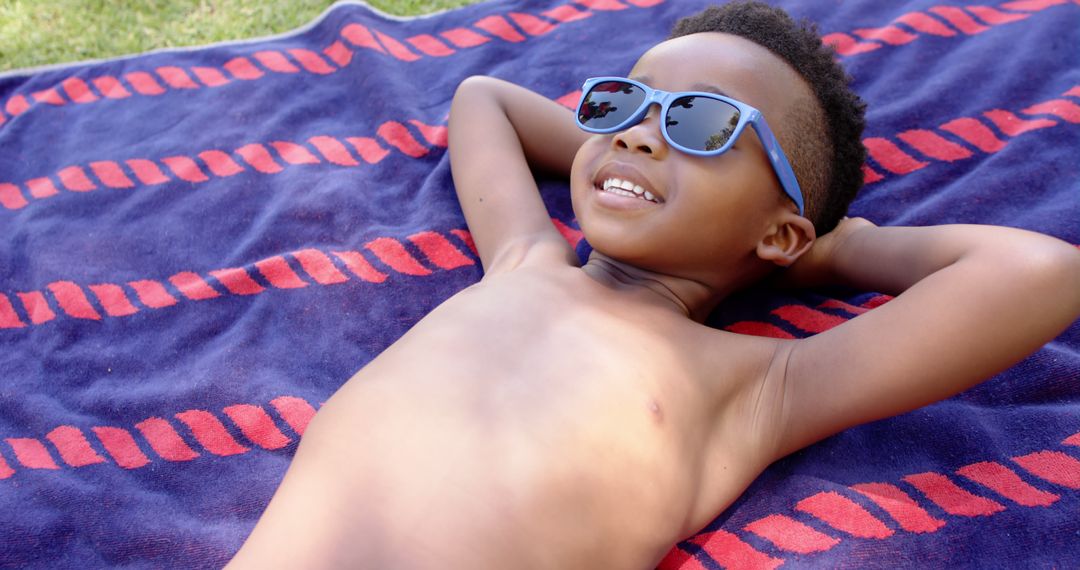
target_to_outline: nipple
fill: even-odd
[[[647,406],[655,421],[659,424],[663,422],[664,414],[662,409],[658,401],[650,397]]]

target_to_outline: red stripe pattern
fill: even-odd
[[[93,449],[83,433],[79,428],[72,426],[60,426],[50,432],[46,437],[57,449],[64,462],[73,467],[81,467],[105,462],[104,458]]]
[[[177,304],[177,299],[171,294],[166,289],[163,284],[157,281],[149,280],[138,280],[127,283],[136,293],[137,297],[142,304],[150,308],[159,309],[171,306]]]
[[[923,533],[934,532],[944,526],[946,522],[933,517],[905,492],[896,486],[886,483],[865,483],[853,485],[852,489],[860,493],[889,514],[906,531],[916,533]]]
[[[786,305],[773,310],[772,313],[802,330],[812,333],[823,332],[847,321],[848,319],[801,305]]]
[[[3,457],[4,456],[0,456],[0,480],[6,479],[12,476],[15,472]]]
[[[115,427],[102,426],[93,428],[93,431],[110,457],[121,467],[127,469],[135,469],[146,465],[151,461],[141,450],[129,430]]]
[[[334,266],[333,261],[325,254],[319,250],[311,249],[306,249],[292,253],[299,262],[304,271],[316,281],[319,285],[328,285],[346,282],[348,279],[338,268]]]
[[[22,303],[27,315],[33,324],[41,324],[52,320],[56,316],[42,292],[38,291],[17,293]]]
[[[71,166],[60,170],[57,174],[63,186],[69,190],[82,192],[89,191],[96,189],[97,185],[90,180],[82,167],[76,166]]]
[[[838,544],[840,540],[820,532],[805,524],[785,515],[773,514],[757,520],[747,525],[744,529],[768,540],[783,550],[803,554],[809,554],[828,550]]]
[[[740,529],[759,540],[752,540],[728,530],[706,531],[679,544],[668,553],[657,567],[662,570],[683,570],[720,567],[773,568],[785,562],[784,556],[799,555],[799,562],[813,564],[812,555],[830,550],[846,540],[883,540],[906,533],[919,534],[934,533],[947,526],[947,521],[932,516],[911,494],[893,483],[871,482],[853,485],[849,488],[818,492],[796,503],[790,513],[771,513],[749,522]],[[993,515],[1008,510],[1006,505],[963,489],[944,473],[925,472],[905,476],[902,481],[920,492],[923,497],[950,516],[965,518]],[[1000,461],[982,461],[961,467],[955,472],[963,477],[989,489],[1020,508],[1045,508],[1053,505],[1061,496],[1037,486]],[[1080,460],[1059,451],[1042,450],[1011,459],[1036,477],[1069,490],[1080,490]],[[860,501],[866,501],[883,511],[899,525],[898,531],[870,512]],[[1062,445],[1075,445],[1080,437],[1079,432],[1065,439]],[[821,531],[823,525],[839,531],[839,536]],[[884,548],[876,547],[875,551],[884,552]]]
[[[97,297],[108,315],[114,317],[119,317],[131,315],[138,311],[127,297],[122,287],[117,284],[106,284],[90,285],[89,288]]]
[[[125,284],[101,283],[87,286],[97,301],[96,305],[80,285],[70,281],[55,281],[45,286],[51,297],[40,291],[18,292],[13,296],[23,302],[19,308],[6,295],[0,293],[0,329],[46,324],[60,315],[87,320],[102,320],[100,305],[107,317],[125,317],[152,309],[170,308],[184,301],[206,301],[227,295],[252,296],[272,290],[305,289],[312,283],[324,286],[345,283],[354,278],[370,283],[384,283],[391,272],[416,277],[432,275],[434,271],[476,266],[476,248],[467,230],[456,229],[444,234],[424,230],[400,240],[390,237],[377,237],[367,242],[360,251],[324,251],[307,249],[261,259],[247,266],[212,270],[202,274],[183,270],[165,279],[143,279],[130,281]],[[741,321],[723,327],[730,332],[777,338],[803,337],[827,330],[888,301],[891,297],[879,294],[857,307],[836,299],[826,299],[815,308],[796,304],[784,305],[770,312],[775,322]],[[581,232],[556,219],[551,220],[572,247],[582,238]]]
[[[425,276],[430,274],[431,270],[421,264],[404,246],[401,242],[391,238],[379,237],[365,245],[366,249],[371,252],[383,263],[399,273],[416,276]]]
[[[55,298],[63,312],[74,318],[93,320],[100,320],[101,316],[91,304],[82,289],[75,283],[68,281],[59,281],[51,283],[47,286]]]
[[[216,298],[222,295],[215,290],[200,276],[192,272],[180,272],[169,278],[170,283],[182,294],[189,299],[198,301]]]
[[[1038,506],[1048,506],[1061,498],[1057,495],[1040,490],[1025,482],[1013,471],[1000,463],[992,462],[982,462],[962,467],[957,473],[989,488],[1018,504],[1031,507]]]
[[[776,317],[772,322],[758,321],[740,321],[724,326],[724,330],[741,334],[788,339],[804,337],[830,329],[841,324],[851,318],[883,304],[893,297],[885,295],[877,295],[860,306],[855,306],[837,299],[828,299],[820,303],[815,307],[793,304],[784,305],[771,311],[769,317]]]
[[[761,336],[775,338],[792,339],[796,338],[794,335],[779,327],[770,323],[755,321],[740,321],[724,327],[725,330],[739,334],[744,334],[754,336]]]
[[[971,158],[979,154],[988,154],[1000,151],[1010,139],[1029,132],[1065,124],[1080,124],[1080,105],[1066,99],[1057,98],[1027,106],[1019,112],[1032,118],[1027,118],[1004,109],[993,109],[985,112],[979,117],[960,117],[940,125],[935,129],[914,129],[898,133],[895,140],[879,137],[864,138],[870,161],[866,168],[869,175],[863,179],[868,184],[885,179],[892,175],[906,175],[923,169],[936,162],[954,162]],[[1077,88],[1073,86],[1063,95],[1074,96]]]
[[[240,404],[227,407],[222,411],[238,426],[246,438],[264,449],[275,450],[284,447],[290,443],[291,439],[284,435],[275,424],[273,419],[262,407],[246,404]]]
[[[1049,482],[1074,490],[1080,489],[1080,460],[1061,452],[1055,451],[1040,451],[1023,456],[1011,458],[1019,465],[1031,473]]]
[[[0,329],[13,329],[49,323],[59,315],[98,322],[104,317],[126,317],[150,310],[168,309],[185,301],[205,301],[227,296],[254,296],[273,290],[305,289],[310,285],[330,286],[357,280],[370,283],[383,283],[391,272],[411,276],[427,276],[438,270],[448,271],[478,265],[469,234],[463,230],[455,230],[446,234],[423,230],[401,240],[390,237],[377,237],[367,242],[360,251],[339,251],[327,252],[310,248],[258,260],[249,265],[207,271],[202,274],[189,271],[180,271],[165,279],[142,279],[119,283],[100,283],[83,286],[71,281],[54,281],[45,286],[46,291],[22,291],[10,296],[0,293]],[[22,303],[12,302],[13,297]]]
[[[465,255],[446,238],[438,233],[428,231],[419,233],[409,237],[409,241],[416,245],[427,258],[435,265],[444,270],[450,270],[474,264],[473,260]]]
[[[156,454],[168,461],[190,461],[201,455],[192,449],[171,424],[167,420],[154,417],[140,422],[135,426],[142,434]]]
[[[309,284],[302,280],[292,269],[288,264],[284,257],[276,256],[255,262],[255,265],[264,278],[266,278],[274,287],[284,289],[292,289],[305,287]]]
[[[387,279],[387,274],[379,271],[372,266],[361,253],[354,251],[336,251],[332,254],[340,260],[348,269],[352,274],[364,281],[376,283],[381,283]]]
[[[217,279],[219,283],[226,288],[230,294],[243,296],[259,294],[265,291],[265,288],[253,279],[246,269],[242,268],[229,268],[219,270],[209,271],[210,275]]]
[[[244,439],[264,450],[280,450],[297,441],[316,412],[314,407],[304,399],[291,396],[282,396],[268,402],[277,415],[269,412],[263,405],[238,404],[225,407],[220,414],[198,409],[186,410],[174,414],[175,422],[159,417],[152,417],[134,425],[135,430],[114,426],[92,426],[88,430],[72,425],[62,425],[52,430],[42,439],[26,437],[12,437],[5,440],[15,461],[14,468],[0,453],[0,480],[14,476],[19,468],[39,470],[59,470],[63,466],[74,468],[113,464],[125,469],[138,469],[160,460],[167,462],[188,462],[203,456],[200,450],[222,457],[246,454],[253,449],[232,435],[223,418],[238,429]]]
[[[157,185],[179,181],[195,184],[231,177],[250,170],[267,175],[277,174],[292,166],[328,163],[337,166],[352,167],[380,162],[394,150],[411,158],[420,158],[429,154],[432,148],[446,148],[448,138],[446,126],[429,124],[414,119],[406,122],[386,121],[377,128],[378,139],[370,137],[349,137],[337,138],[325,135],[312,136],[306,142],[274,141],[267,144],[255,143],[244,145],[230,152],[218,148],[195,152],[195,156],[172,156],[159,159],[134,158],[121,161],[95,161],[85,167],[78,165],[67,166],[55,172],[61,188],[72,193],[85,194],[101,187],[123,189]],[[27,206],[31,200],[41,200],[60,195],[60,190],[50,177],[38,177],[26,181],[22,186],[0,181],[0,205],[9,210],[18,210]]]
[[[203,183],[215,178],[231,177],[246,170],[241,161],[262,174],[278,174],[289,166],[327,163],[348,167],[379,163],[394,149],[411,158],[420,158],[429,154],[431,148],[444,148],[448,145],[445,125],[430,125],[414,119],[407,121],[419,136],[403,122],[386,121],[375,130],[380,140],[369,137],[347,137],[340,139],[325,135],[311,136],[306,144],[286,141],[272,141],[268,146],[258,143],[247,144],[230,153],[217,148],[195,153],[202,163],[189,156],[173,156],[160,159],[160,163],[144,158],[127,159],[123,164],[113,161],[93,161],[87,166],[97,182],[79,165],[66,166],[55,173],[61,188],[70,192],[88,193],[101,187],[124,189],[144,185],[159,185],[177,179],[190,183]],[[960,117],[942,124],[935,129],[918,128],[898,133],[895,140],[879,137],[864,138],[870,162],[864,166],[864,182],[871,184],[895,175],[906,175],[923,169],[935,162],[953,162],[971,158],[978,153],[994,153],[1004,148],[1010,138],[1033,131],[1065,124],[1080,124],[1080,105],[1067,99],[1056,98],[1026,106],[1020,113],[1034,118],[1027,118],[1004,109],[994,109],[984,112],[981,117]],[[26,181],[21,185],[0,181],[0,205],[9,210],[20,210],[33,201],[59,196],[60,191],[51,177],[37,177]],[[566,105],[576,104],[577,92],[558,99]],[[1080,98],[1080,86],[1073,86],[1062,95]]]
[[[222,422],[209,412],[204,410],[188,410],[183,412],[177,413],[175,417],[190,428],[196,440],[207,450],[215,455],[226,456],[245,453],[251,449],[239,444],[229,433]]]
[[[946,476],[938,473],[920,473],[906,476],[904,480],[915,487],[940,508],[951,515],[971,517],[980,516],[988,516],[1004,510],[1004,506],[997,502],[987,498],[976,495],[958,486]]]
[[[297,435],[302,436],[308,424],[315,414],[315,408],[303,399],[289,396],[282,396],[271,401],[270,403]]]
[[[801,501],[795,506],[795,510],[807,513],[823,521],[832,527],[856,537],[865,538],[886,538],[892,535],[894,531],[888,527],[856,502],[836,492],[822,492]]]
[[[753,569],[770,570],[778,567],[785,561],[770,556],[758,550],[732,533],[722,530],[697,535],[687,542],[699,546],[703,552],[725,568]]]
[[[21,328],[27,326],[17,314],[13,305],[9,298],[5,295],[0,295],[0,329]]]
[[[635,0],[631,2],[577,0],[537,14],[514,12],[486,16],[465,27],[452,28],[434,34],[422,34],[400,39],[380,30],[357,23],[346,24],[339,32],[339,37],[322,50],[290,49],[284,51],[262,50],[224,62],[219,67],[195,66],[188,68],[170,65],[127,73],[120,77],[105,75],[86,80],[76,77],[61,80],[56,87],[32,92],[28,101],[25,94],[14,95],[1,106],[13,118],[41,104],[53,106],[91,103],[104,99],[122,99],[137,94],[145,96],[160,96],[170,91],[187,91],[222,87],[239,81],[252,81],[273,75],[330,75],[350,65],[359,50],[409,63],[430,57],[442,58],[498,40],[517,43],[548,34],[559,26],[582,20],[600,12],[625,9],[631,6],[644,9],[660,4],[665,0]],[[0,129],[9,121],[0,113]]]
[[[9,444],[17,460],[25,467],[31,469],[42,469],[57,470],[59,467],[42,441],[32,438],[7,438],[5,441]]]
[[[942,38],[976,35],[987,31],[994,27],[1025,20],[1035,12],[1039,12],[1053,6],[1065,4],[1067,0],[1039,0],[1028,2],[1007,2],[995,8],[987,6],[970,6],[960,7],[943,5],[930,7],[926,12],[919,11],[906,13],[879,27],[854,29],[851,34],[840,32],[823,35],[823,42],[833,47],[840,56],[848,57],[874,51],[886,46],[898,46],[907,44],[926,36]]]

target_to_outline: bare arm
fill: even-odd
[[[469,77],[459,86],[451,107],[449,126],[449,144],[452,172],[459,200],[486,272],[513,267],[523,261],[525,253],[576,264],[576,255],[554,227],[539,194],[530,166],[563,175],[568,174],[575,154],[587,136],[576,127],[569,111],[560,105],[524,88],[490,77]]]
[[[840,326],[810,338],[790,343],[783,383],[777,393],[781,394],[777,458],[853,425],[896,415],[956,394],[1008,368],[1054,338],[1080,316],[1080,250],[1046,235],[1003,227],[964,225],[928,227],[877,227],[863,219],[846,220],[792,268],[795,279],[838,283],[898,295],[895,299]]]

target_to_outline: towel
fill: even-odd
[[[0,566],[60,567],[220,567],[237,551],[274,492],[312,415],[338,387],[439,303],[480,278],[482,271],[453,190],[447,153],[447,113],[456,84],[473,74],[512,80],[570,107],[587,76],[626,74],[644,50],[666,37],[675,20],[707,6],[703,0],[497,0],[425,17],[396,19],[357,3],[338,3],[309,26],[281,36],[0,74],[0,229]],[[901,416],[851,429],[776,462],[731,506],[698,534],[675,546],[659,566],[666,569],[810,567],[963,567],[1074,566],[1080,558],[1080,328],[1075,325],[1020,364],[963,394]],[[816,21],[867,103],[865,187],[849,211],[883,225],[982,223],[1028,228],[1080,244],[1080,1],[1020,0],[977,5],[941,0],[810,2],[775,0],[796,17]],[[750,334],[798,339],[827,329],[890,300],[875,292],[830,289],[783,295],[749,292],[731,299],[709,319],[710,326]],[[561,181],[544,179],[540,187],[554,224],[583,258],[589,253]]]

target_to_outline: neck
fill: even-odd
[[[657,305],[702,324],[716,306],[736,288],[733,283],[718,284],[690,278],[671,275],[640,268],[614,259],[593,249],[587,262],[582,268],[588,275],[600,283],[615,289],[627,291],[639,291]]]

